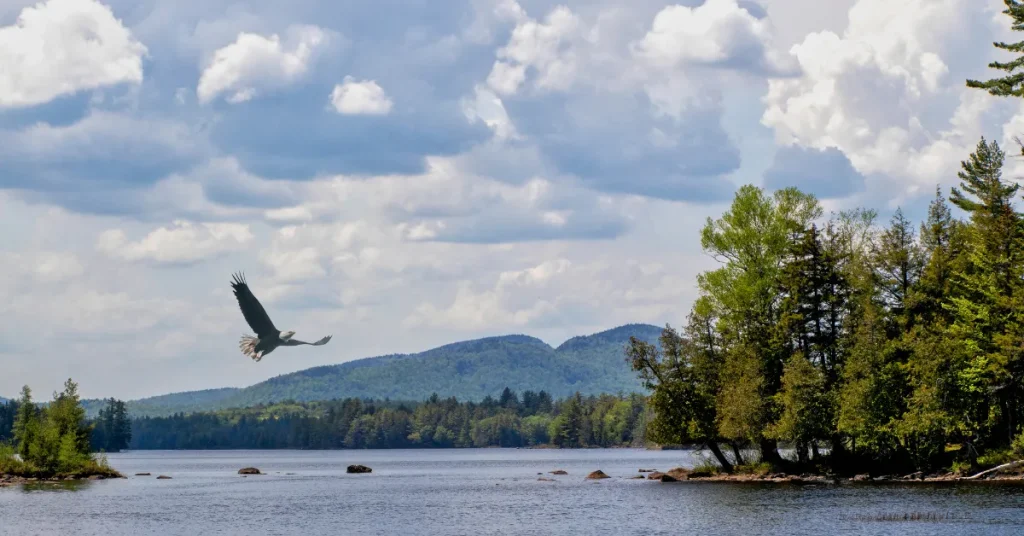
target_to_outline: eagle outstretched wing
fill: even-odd
[[[285,342],[284,344],[289,346],[294,345],[307,345],[320,346],[326,344],[333,337],[330,335],[328,335],[315,342],[311,343],[303,341],[293,339]]]
[[[235,296],[245,319],[248,324],[256,333],[257,337],[262,339],[268,337],[276,336],[280,332],[274,325],[261,304],[252,293],[246,283],[243,274],[233,274],[233,280],[231,284]]]

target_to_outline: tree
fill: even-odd
[[[1012,208],[1012,199],[1020,187],[1002,180],[1003,153],[996,142],[986,143],[983,137],[958,174],[963,191],[953,188],[951,201],[970,215],[970,223],[965,232],[964,260],[952,281],[951,297],[944,305],[952,317],[948,333],[961,344],[954,364],[959,396],[952,397],[961,401],[956,418],[964,426],[961,438],[965,455],[972,459],[986,429],[997,427],[1004,431],[1001,441],[1009,443],[1022,422],[1022,382],[1024,378],[1024,330],[1020,315],[1024,304],[1024,245],[1021,216]]]
[[[727,385],[719,397],[718,411],[723,437],[750,441],[760,446],[762,460],[771,463],[781,462],[775,441],[763,434],[774,419],[773,407],[765,404],[779,391],[784,365],[790,350],[780,333],[785,332],[779,288],[792,236],[808,228],[811,222],[821,215],[821,208],[815,198],[794,188],[779,190],[768,196],[759,188],[750,185],[739,188],[729,209],[718,221],[709,218],[701,233],[701,243],[704,250],[722,263],[721,268],[700,274],[697,286],[719,312],[719,332],[724,342],[723,367],[740,382]]]
[[[14,439],[17,445],[17,452],[23,459],[27,458],[29,454],[30,446],[35,442],[39,432],[39,420],[36,406],[32,403],[31,390],[26,384],[22,389],[18,405],[18,410],[17,419],[14,425]]]
[[[694,305],[687,328],[690,340],[683,339],[675,330],[668,326],[663,330],[660,340],[661,349],[632,336],[627,351],[633,370],[638,372],[646,387],[652,391],[648,404],[655,416],[647,424],[647,439],[666,444],[685,444],[694,442],[707,446],[724,470],[732,472],[732,463],[726,458],[719,445],[720,438],[716,409],[716,399],[720,390],[718,379],[720,365],[719,350],[713,326],[713,309],[706,298],[700,298]]]
[[[1001,42],[992,43],[996,48],[1020,55],[1020,56],[1009,62],[993,62],[988,65],[990,68],[1005,71],[1008,75],[983,82],[969,79],[966,83],[967,87],[983,89],[996,96],[1014,96],[1019,97],[1024,96],[1024,72],[1014,73],[1024,65],[1024,42],[1009,43]],[[1024,5],[1018,0],[1003,0],[1007,8],[1002,12],[1013,20],[1012,29],[1016,31],[1024,30]]]
[[[996,61],[989,63],[988,67],[1009,73],[1005,76],[991,79],[985,82],[969,79],[966,82],[967,87],[987,90],[991,95],[1000,96],[1020,97],[1024,95],[1024,72],[1014,72],[1024,66],[1024,40],[1014,43],[994,42],[993,46],[999,49],[1019,55],[1018,57],[1008,62],[1000,62]],[[1019,0],[1004,0],[1006,8],[1002,13],[1013,20],[1011,27],[1014,31],[1024,31],[1024,4]],[[1015,138],[1023,153],[1024,155],[1024,143],[1019,138]]]

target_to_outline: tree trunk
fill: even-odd
[[[709,449],[716,458],[726,473],[733,473],[733,466],[724,455],[716,441],[709,441],[707,444]]]
[[[806,443],[802,441],[798,441],[795,446],[798,458],[798,462],[801,464],[806,464],[808,460],[808,447]]]
[[[735,441],[731,441],[730,443],[734,453],[735,459],[735,463],[738,465],[744,465],[744,461],[738,443]]]
[[[782,459],[777,449],[777,442],[774,440],[763,439],[760,441],[761,461],[771,464],[774,467],[781,465]]]

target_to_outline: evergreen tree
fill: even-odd
[[[18,405],[18,409],[17,420],[15,421],[13,433],[14,439],[17,445],[17,452],[24,460],[29,456],[30,446],[35,442],[39,432],[39,420],[36,407],[32,401],[31,390],[26,384],[22,389]]]
[[[990,68],[1008,72],[1006,76],[992,79],[983,82],[975,80],[966,80],[967,87],[983,89],[996,96],[1012,96],[1019,97],[1024,96],[1024,72],[1015,72],[1024,67],[1024,41],[1013,43],[998,42],[992,43],[995,47],[1018,55],[1018,57],[1008,62],[993,62],[989,64]],[[1012,19],[1012,30],[1017,31],[1024,30],[1024,5],[1018,0],[1003,0],[1007,8],[1002,12]]]

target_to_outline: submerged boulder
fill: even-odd
[[[258,475],[262,474],[258,468],[252,467],[247,467],[239,470],[237,474],[244,475]]]
[[[587,475],[586,479],[602,479],[611,478],[601,470],[597,470]]]
[[[354,465],[349,465],[347,469],[347,473],[356,474],[371,473],[372,469],[368,467],[363,465],[356,464]]]

